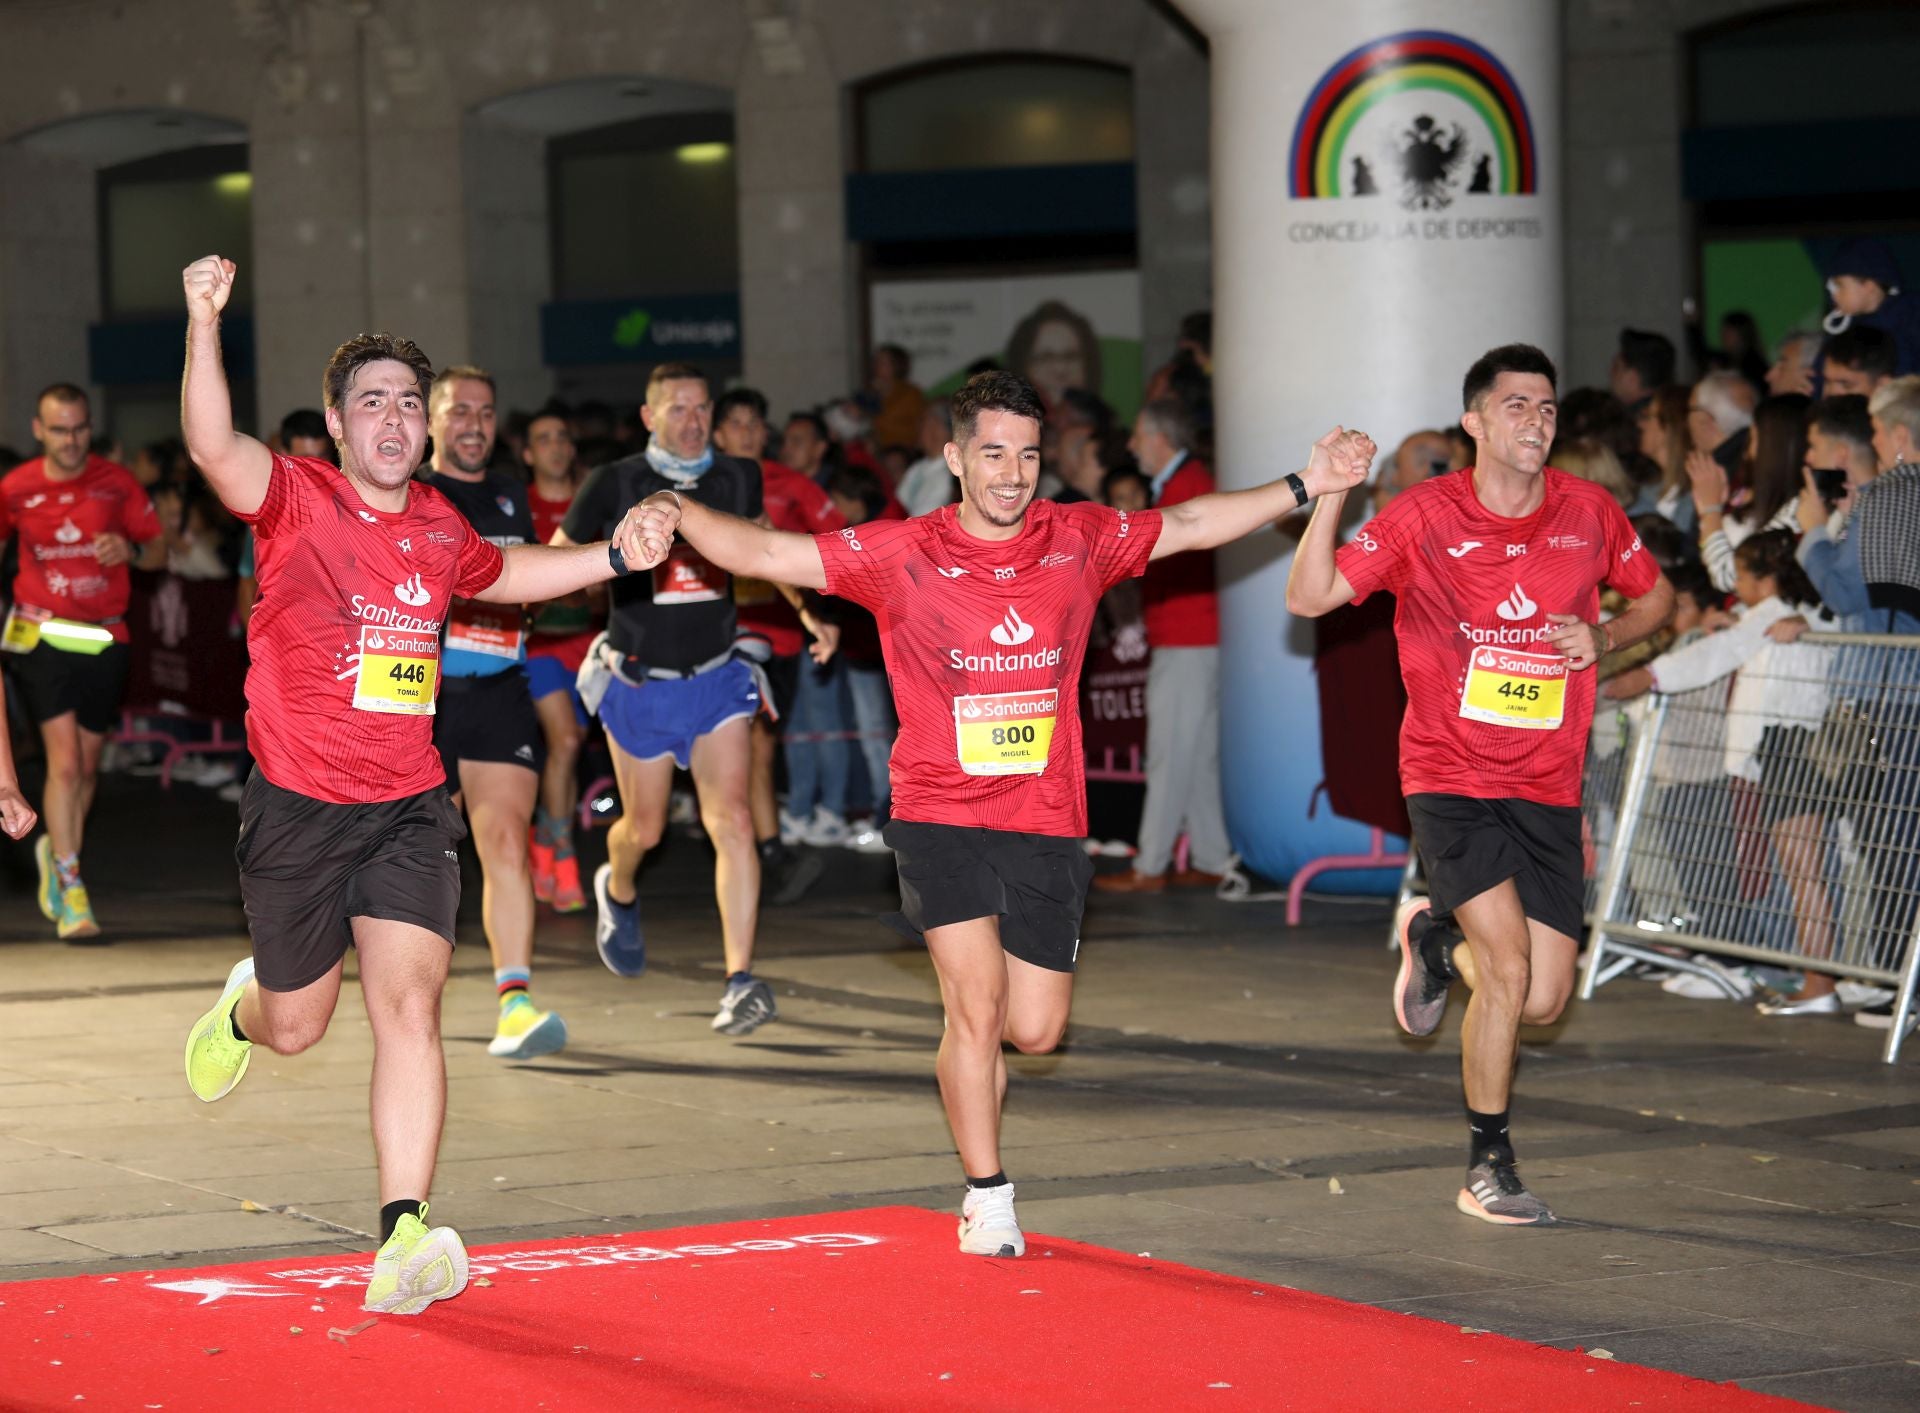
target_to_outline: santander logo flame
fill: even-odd
[[[395,596],[400,602],[417,608],[428,603],[432,596],[430,591],[424,587],[420,574],[416,573],[407,580],[394,586],[393,591]]]
[[[1532,617],[1538,610],[1537,604],[1527,597],[1522,587],[1516,581],[1512,594],[1497,606],[1496,611],[1501,618],[1510,622],[1520,622]]]
[[[83,533],[69,517],[64,519],[61,525],[54,533],[53,538],[62,545],[68,545],[76,543],[83,537]]]
[[[997,643],[1009,647],[1021,645],[1033,638],[1036,629],[1021,619],[1016,610],[1010,606],[1003,621],[991,630],[990,637]]]

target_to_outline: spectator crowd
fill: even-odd
[[[1659,774],[1678,820],[1752,810],[1804,956],[1831,955],[1846,907],[1830,888],[1827,856],[1842,822],[1860,839],[1874,833],[1869,817],[1844,822],[1805,800],[1800,771],[1835,703],[1815,633],[1920,634],[1920,305],[1883,246],[1861,240],[1829,268],[1830,312],[1819,327],[1789,332],[1768,355],[1752,317],[1729,313],[1710,344],[1698,330],[1685,351],[1659,332],[1623,330],[1607,386],[1564,389],[1551,464],[1603,487],[1621,506],[1680,594],[1681,612],[1660,639],[1602,663],[1605,696],[1623,703],[1654,693],[1713,716],[1683,763]],[[774,708],[756,721],[752,804],[770,902],[792,902],[819,876],[821,850],[883,851],[894,713],[873,618],[846,602],[737,582],[740,633],[765,669]],[[1144,799],[1131,866],[1097,880],[1107,892],[1214,886],[1234,867],[1220,800],[1219,619],[1211,557],[1186,554],[1155,565],[1141,585],[1121,585],[1104,606],[1095,635],[1134,656],[1146,649]],[[777,528],[815,533],[938,511],[958,495],[945,450],[952,430],[946,399],[917,385],[909,351],[886,344],[873,350],[864,387],[826,405],[776,412],[753,387],[713,388],[712,446],[761,465],[766,518]],[[1129,423],[1083,378],[1036,382],[1047,404],[1040,496],[1140,510],[1212,491],[1211,316],[1199,312],[1183,320],[1176,355],[1151,374]],[[121,467],[159,532],[130,538],[129,566],[143,574],[233,584],[231,653],[241,655],[254,592],[250,537],[209,491],[177,439],[124,448],[94,422],[84,390],[56,382],[36,406],[34,460],[0,446],[8,485],[23,486],[45,465]],[[491,469],[526,481],[539,533],[550,534],[587,471],[641,451],[647,435],[638,411],[590,401],[500,412]],[[580,787],[601,772],[585,712],[541,711],[548,742],[536,846],[567,851]],[[1461,473],[1473,447],[1457,425],[1414,431],[1376,469],[1371,509],[1431,477]],[[140,767],[146,737],[200,739],[207,726],[168,715],[159,700],[117,701],[103,718],[108,766]],[[538,609],[530,651],[575,668],[606,607],[586,597]],[[1879,998],[1812,971],[1770,1013],[1829,1013]],[[8,682],[16,753],[64,769],[66,744],[36,730],[33,693]],[[295,409],[276,425],[273,448],[306,457],[333,453],[321,413]],[[1732,886],[1679,869],[1660,891],[1665,912],[1685,919],[1698,896]],[[244,764],[211,755],[175,774],[237,797]],[[21,547],[0,488],[0,533],[9,540],[4,582],[11,590]],[[577,875],[555,897],[550,874],[546,897],[561,907],[581,906]],[[1914,839],[1881,839],[1887,858],[1913,853]],[[135,614],[125,626],[136,637],[153,629]]]

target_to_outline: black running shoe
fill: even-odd
[[[764,1023],[776,1018],[777,1010],[773,991],[767,983],[756,978],[744,982],[730,983],[723,995],[718,1011],[711,1023],[713,1029],[729,1036],[736,1037],[747,1035]]]
[[[1437,1029],[1446,1011],[1450,987],[1449,983],[1433,976],[1421,954],[1416,935],[1431,924],[1431,903],[1426,897],[1416,897],[1401,905],[1396,920],[1396,935],[1400,946],[1401,962],[1394,986],[1393,999],[1396,1017],[1401,1028],[1412,1036],[1428,1036]]]

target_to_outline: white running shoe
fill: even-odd
[[[781,809],[779,816],[780,839],[783,844],[789,847],[802,843],[809,824],[808,820],[796,817]]]
[[[846,843],[850,833],[844,816],[818,805],[801,838],[806,845],[817,847],[837,847]]]
[[[1849,1008],[1860,1008],[1876,1006],[1894,1000],[1895,994],[1892,988],[1845,979],[1836,981],[1836,992],[1842,1006]]]
[[[1694,973],[1677,972],[1662,980],[1661,988],[1665,993],[1695,1000],[1729,1000],[1727,991],[1707,978]],[[1747,970],[1728,966],[1705,954],[1696,954],[1691,960],[1707,967],[1727,980],[1738,992],[1737,1000],[1752,998],[1755,986]]]
[[[965,1254],[987,1256],[1018,1257],[1024,1254],[1025,1240],[1014,1213],[1014,1184],[1008,1183],[989,1188],[969,1188],[965,1195],[958,1230],[960,1250]]]

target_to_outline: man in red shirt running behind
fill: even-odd
[[[1462,1064],[1471,1138],[1467,1178],[1456,1204],[1463,1213],[1499,1224],[1546,1224],[1555,1217],[1518,1179],[1507,1119],[1520,1024],[1551,1024],[1570,997],[1583,919],[1581,781],[1599,657],[1652,635],[1672,614],[1673,594],[1617,504],[1602,489],[1545,465],[1556,426],[1556,369],[1540,349],[1516,344],[1491,350],[1465,376],[1461,424],[1477,445],[1475,466],[1425,481],[1395,498],[1346,545],[1335,549],[1343,495],[1330,495],[1317,507],[1291,567],[1287,603],[1293,613],[1316,617],[1382,589],[1396,594],[1395,636],[1409,701],[1401,738],[1401,778],[1431,897],[1411,900],[1398,920],[1402,959],[1394,991],[1396,1015],[1409,1034],[1428,1035],[1438,1027],[1455,977],[1473,989],[1462,1033]],[[1633,602],[1617,619],[1597,623],[1601,585],[1613,586]]]
[[[189,326],[181,421],[188,450],[224,503],[254,529],[260,596],[249,624],[248,737],[258,764],[243,794],[237,860],[253,946],[189,1035],[184,1059],[190,1088],[203,1101],[219,1100],[243,1078],[254,1043],[286,1055],[307,1049],[324,1035],[338,1000],[346,951],[354,946],[375,1047],[370,1103],[381,1200],[381,1241],[365,1308],[410,1315],[465,1288],[467,1256],[456,1232],[424,1225],[445,1106],[445,1067],[438,1026],[459,897],[458,842],[465,833],[432,739],[444,619],[454,596],[507,605],[548,601],[628,571],[619,545],[603,542],[572,548],[491,545],[442,493],[412,479],[425,451],[432,366],[413,343],[385,334],[359,336],[338,348],[324,371],[324,408],[341,464],[275,454],[233,427],[218,324],[233,287],[234,263],[209,255],[183,271]]]
[[[875,614],[902,724],[890,761],[892,816],[883,837],[896,854],[902,907],[888,922],[928,946],[948,1017],[936,1067],[943,1099],[967,1180],[958,1237],[965,1254],[1019,1256],[1025,1248],[998,1148],[1007,1041],[1026,1054],[1052,1051],[1066,1029],[1085,898],[1092,868],[1081,845],[1088,821],[1077,682],[1096,604],[1108,588],[1168,554],[1217,547],[1266,525],[1316,495],[1362,484],[1374,447],[1362,434],[1335,430],[1317,444],[1304,471],[1254,490],[1201,496],[1163,511],[1125,513],[1089,503],[1034,501],[1045,409],[1034,390],[1016,374],[980,373],[955,395],[947,464],[961,484],[961,502],[907,521],[878,520],[819,536],[779,533],[664,491],[644,500],[641,530],[649,560],[665,556],[676,531],[703,555],[729,571],[846,597]]]

